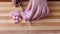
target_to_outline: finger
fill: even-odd
[[[32,4],[31,0],[30,0],[27,7],[25,11],[27,11],[31,9],[32,5]]]
[[[49,9],[47,3],[47,1],[45,0],[45,11],[46,11],[44,16],[42,18],[46,17],[49,13]]]
[[[47,7],[44,7],[42,11],[42,15],[36,20],[38,20],[47,16],[49,11],[49,9],[47,12]]]
[[[13,5],[17,5],[16,4],[15,0],[12,0]]]
[[[37,10],[34,16],[33,15],[33,20],[39,18],[37,17],[41,16],[42,12],[42,7],[40,6],[38,6]]]
[[[48,15],[49,13],[49,9],[47,5],[46,10],[47,11],[44,17]]]
[[[13,5],[16,7],[18,7],[18,5],[16,1],[17,0],[12,0]]]
[[[47,12],[45,6],[42,11],[42,15],[38,17],[40,18],[37,19],[43,18],[44,16],[44,14],[45,16]]]
[[[32,5],[31,11],[30,20],[32,20],[32,19],[35,14],[37,9],[37,5],[33,4]]]
[[[49,13],[49,10],[48,7],[45,7],[42,12],[43,13],[42,15],[41,18],[43,18],[46,17],[48,14]],[[44,12],[44,13],[43,12]],[[39,18],[40,19],[40,18]]]

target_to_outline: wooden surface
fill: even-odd
[[[0,0],[0,2],[11,2],[11,0]],[[60,0],[46,0],[49,1],[60,1]],[[22,1],[30,1],[28,0],[19,0]]]
[[[0,0],[0,2],[11,2],[11,0]],[[22,1],[29,1],[27,0],[19,0]]]
[[[10,18],[9,12],[10,12],[16,9],[12,4],[11,2],[0,2],[0,33],[3,34],[18,34],[16,33],[21,34],[46,34],[44,33],[49,34],[60,34],[60,2],[48,2],[49,8],[50,8],[50,12],[48,16],[43,19],[37,21],[33,21],[32,20],[31,25],[27,22],[28,23],[23,22],[18,24],[14,24],[11,17]],[[22,5],[24,6],[21,6],[25,9],[27,5],[28,2],[23,2]],[[22,11],[22,9],[20,8],[17,9],[20,11]],[[30,26],[29,27],[29,25],[30,25]]]

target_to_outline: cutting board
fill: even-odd
[[[30,23],[31,22],[27,22],[23,21],[23,22],[18,24],[14,24],[12,19],[9,13],[12,11],[15,11],[13,10],[17,9],[21,12],[22,11],[21,7],[14,7],[11,2],[0,2],[0,33],[3,34],[18,34],[16,33],[21,34],[46,34],[44,33],[49,34],[59,34],[60,32],[60,1],[56,2],[58,1],[53,2],[53,1],[49,2],[48,3],[48,4],[50,11],[49,15],[46,17],[37,21],[33,21]],[[25,9],[28,3],[29,2],[22,2],[22,7]]]

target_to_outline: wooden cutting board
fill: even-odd
[[[44,33],[49,34],[59,34],[60,33],[59,29],[60,31],[60,2],[59,1],[57,2],[48,2],[48,5],[50,9],[50,12],[48,16],[40,20],[36,21],[32,21],[30,26],[29,23],[25,23],[27,22],[23,23],[23,22],[18,24],[14,24],[11,17],[10,16],[9,12],[10,12],[16,9],[16,7],[13,6],[11,2],[0,2],[0,33],[5,34],[18,34],[16,33],[21,34],[46,34]],[[28,3],[29,2],[22,2],[22,7],[25,9]],[[20,12],[21,11],[23,10],[21,8],[17,8]]]
[[[11,2],[11,0],[0,0],[0,2]],[[46,0],[49,1],[60,1],[60,0]],[[28,0],[19,0],[22,1],[30,1]]]

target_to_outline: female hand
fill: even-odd
[[[47,4],[47,0],[30,0],[28,5],[25,11],[26,12],[27,11],[31,11],[31,15],[28,16],[30,16],[30,20],[39,20],[39,19],[44,17],[48,15],[49,11],[48,5]]]

